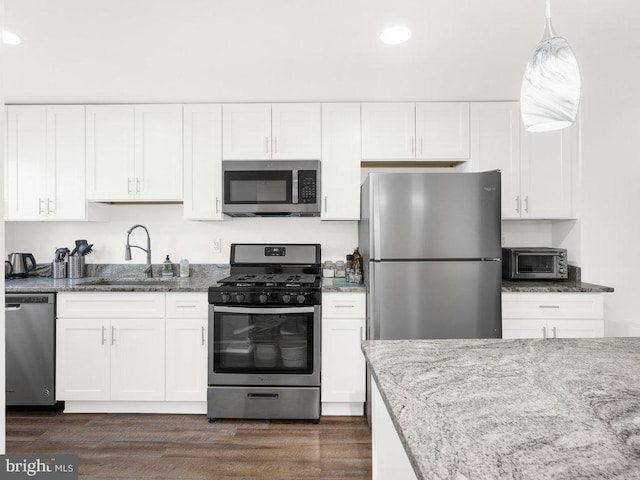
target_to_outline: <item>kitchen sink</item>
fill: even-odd
[[[101,286],[101,285],[108,286],[151,286],[166,285],[172,281],[168,279],[166,280],[152,279],[100,279],[85,282],[82,282],[82,285]]]

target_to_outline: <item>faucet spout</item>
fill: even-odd
[[[146,265],[144,271],[146,277],[151,279],[152,275],[151,252],[151,247],[150,236],[147,228],[140,224],[136,224],[127,231],[126,252],[125,256],[125,260],[131,260],[131,248],[137,248],[146,252]],[[132,232],[135,228],[143,228],[147,236],[147,249],[136,245],[130,245],[129,238]]]

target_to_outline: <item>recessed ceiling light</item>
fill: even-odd
[[[411,31],[408,27],[404,26],[394,26],[385,29],[380,35],[380,39],[384,44],[394,45],[403,43],[410,39],[411,35]]]
[[[6,30],[2,30],[2,40],[4,44],[13,45],[18,45],[22,43],[22,38],[16,34],[12,32]]]

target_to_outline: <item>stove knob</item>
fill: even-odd
[[[231,297],[230,296],[228,293],[223,293],[222,296],[222,300],[224,303],[229,302]]]
[[[298,303],[304,303],[305,301],[305,296],[303,295],[298,295],[297,298]]]
[[[266,302],[268,298],[266,294],[261,294],[259,297],[259,299],[260,303],[264,303]]]
[[[290,299],[291,299],[290,295],[286,294],[285,293],[282,297],[282,301],[285,303],[289,303]]]
[[[236,302],[238,303],[242,303],[244,299],[244,295],[242,294],[237,294],[236,297]]]

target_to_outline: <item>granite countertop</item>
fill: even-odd
[[[571,280],[557,281],[548,281],[540,280],[536,281],[530,280],[523,280],[511,281],[502,279],[502,292],[527,292],[550,293],[558,292],[563,293],[581,292],[588,293],[598,293],[613,292],[614,288],[606,286]]]
[[[601,338],[597,339],[511,340],[437,340],[363,341],[363,350],[393,422],[418,478],[425,479],[570,479],[585,478],[636,479],[640,477],[640,338]]]
[[[323,278],[322,293],[345,292],[366,292],[366,288],[364,284],[359,284],[347,283],[344,277],[336,277],[332,278]]]

